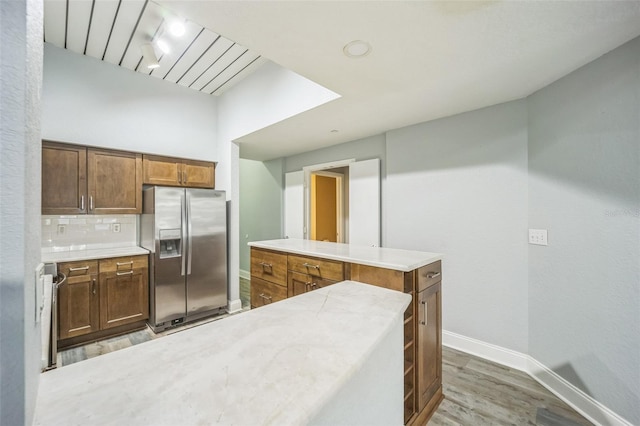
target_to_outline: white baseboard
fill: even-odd
[[[443,345],[507,366],[525,372],[547,389],[594,424],[605,426],[632,426],[632,424],[584,392],[532,357],[525,354],[454,333],[443,330],[442,335]]]
[[[498,363],[502,365],[528,373],[527,368],[528,355],[478,340],[443,330],[443,345]]]
[[[250,280],[250,272],[245,270],[240,269],[239,272],[239,277],[245,279]]]
[[[229,314],[233,314],[242,311],[242,304],[240,299],[236,299],[234,300],[228,300],[228,306],[227,310]]]

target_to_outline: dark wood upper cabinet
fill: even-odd
[[[153,185],[191,187],[208,188],[214,189],[215,185],[215,163],[209,162],[151,155],[143,155],[143,184]]]
[[[142,155],[123,151],[104,150],[44,141],[42,147],[42,214],[49,215],[78,214],[138,214],[142,212]]]
[[[42,214],[49,215],[82,214],[87,212],[88,199],[87,194],[86,155],[87,151],[85,147],[53,143],[44,141],[42,145]]]
[[[88,173],[87,182],[88,180],[89,212],[95,214],[136,214],[142,212],[142,154],[118,151],[89,149],[87,153]]]

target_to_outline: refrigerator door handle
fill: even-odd
[[[181,233],[182,231],[181,239],[183,247],[181,257],[182,255],[181,264],[181,276],[184,276],[185,274],[186,257],[187,253],[184,249],[184,243],[187,236],[186,222],[188,219],[186,215],[184,190],[183,193],[180,197],[181,215]]]
[[[187,275],[191,275],[192,257],[192,229],[191,206],[191,197],[188,191],[186,191],[186,205],[188,229],[188,256],[187,271]]]

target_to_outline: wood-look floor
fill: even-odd
[[[505,425],[574,426],[592,424],[560,400],[525,373],[443,346],[443,390],[445,397],[428,425],[468,425],[472,426]],[[125,335],[58,352],[58,366],[60,367],[124,348],[226,317],[226,314],[183,325],[155,335],[149,328]],[[250,281],[240,278],[240,296],[243,308],[249,309]]]
[[[591,423],[525,373],[443,346],[443,392],[445,397],[428,425],[526,425],[559,426],[591,425]]]

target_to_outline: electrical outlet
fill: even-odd
[[[112,229],[114,233],[119,233],[121,230],[121,224],[119,223],[113,223],[112,225]]]
[[[61,235],[65,234],[66,229],[66,225],[60,224],[57,227],[57,232],[60,236]]]
[[[529,229],[529,244],[547,246],[548,244],[547,233],[547,229]]]

